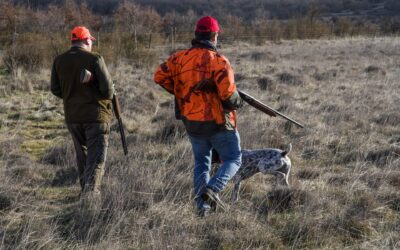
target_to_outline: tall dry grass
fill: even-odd
[[[272,177],[257,175],[243,183],[240,202],[230,205],[228,212],[218,212],[205,219],[200,219],[195,216],[192,188],[192,153],[182,125],[173,118],[173,98],[153,83],[152,76],[155,67],[139,67],[126,64],[110,65],[110,70],[117,83],[127,131],[129,154],[124,157],[115,123],[110,138],[110,146],[100,208],[92,210],[82,207],[79,201],[72,143],[59,118],[62,114],[61,102],[50,96],[42,86],[48,78],[48,72],[35,77],[30,94],[18,85],[13,89],[5,88],[5,94],[1,95],[0,180],[0,248],[11,249],[252,249],[325,248],[395,249],[399,247],[400,173],[399,169],[400,117],[398,109],[400,86],[398,82],[400,57],[396,53],[400,45],[398,38],[352,39],[269,42],[257,47],[241,42],[232,47],[223,47],[222,51],[230,60],[237,74],[237,82],[242,89],[282,112],[304,123],[307,129],[299,129],[281,119],[271,118],[247,106],[239,111],[239,127],[243,148],[283,147],[290,143],[294,144],[291,156],[293,164],[290,189],[272,187]],[[228,186],[221,198],[228,202],[232,186]],[[2,75],[0,81],[12,85],[12,76]],[[160,51],[160,61],[168,56],[167,52]],[[44,150],[36,149],[40,142]]]

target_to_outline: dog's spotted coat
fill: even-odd
[[[260,172],[264,174],[270,174],[275,175],[279,180],[280,178],[282,184],[289,186],[289,182],[288,180],[291,167],[291,162],[288,156],[291,150],[292,146],[290,143],[288,150],[284,151],[280,149],[275,149],[271,148],[254,150],[242,150],[242,164],[235,176],[233,177],[233,181],[235,185],[234,190],[232,194],[232,201],[237,201],[239,197],[240,182],[245,179],[249,178],[255,174]]]

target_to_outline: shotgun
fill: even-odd
[[[113,110],[118,122],[118,126],[121,137],[122,144],[125,156],[126,154],[127,156],[128,152],[126,138],[123,125],[121,115],[120,117],[121,111],[120,106],[118,98],[116,94],[115,93],[112,100]]]
[[[128,152],[127,148],[127,144],[123,125],[121,115],[120,117],[121,111],[119,101],[116,94],[114,93],[113,97],[112,102],[114,113],[118,121],[119,132],[120,132],[122,144],[125,156]],[[89,70],[85,69],[84,68],[81,72],[80,77],[80,82],[83,84],[89,84],[93,82],[94,82],[94,76]]]
[[[274,109],[256,99],[250,95],[242,91],[238,90],[238,92],[241,98],[250,105],[259,110],[269,115],[269,116],[276,117],[277,115],[293,123],[302,128],[304,128],[304,126],[298,122],[290,118]]]

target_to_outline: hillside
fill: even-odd
[[[320,248],[395,249],[400,248],[399,228],[400,224],[400,114],[398,108],[400,86],[399,82],[400,44],[396,37],[378,38],[364,38],[267,42],[257,46],[241,42],[224,48],[221,52],[229,58],[235,70],[237,82],[241,88],[284,113],[304,123],[307,129],[300,129],[292,126],[281,119],[269,117],[247,106],[239,111],[239,127],[243,148],[248,149],[285,146],[292,142],[293,149],[290,155],[293,164],[290,189],[272,188],[273,178],[259,174],[243,182],[240,202],[229,205],[228,213],[219,212],[204,220],[198,219],[194,213],[192,186],[192,158],[190,146],[181,124],[173,118],[173,99],[151,81],[157,62],[143,68],[122,62],[109,66],[118,88],[128,135],[129,156],[123,155],[115,123],[113,124],[100,210],[90,210],[80,207],[72,143],[62,119],[62,103],[48,92],[49,68],[29,73],[21,69],[12,76],[0,67],[0,249],[7,249],[283,249],[292,248],[313,249]],[[168,51],[152,49],[160,61],[168,56]],[[232,186],[221,197],[228,203]]]
[[[345,0],[341,1],[333,0],[321,0],[317,1],[311,0],[259,0],[255,1],[239,0],[219,0],[215,1],[203,0],[183,0],[179,1],[169,0],[132,0],[128,1],[153,8],[162,15],[169,13],[175,13],[186,14],[189,10],[198,15],[212,14],[216,16],[225,16],[227,14],[240,17],[249,22],[257,18],[282,19],[287,19],[305,15],[310,10],[311,6],[317,7],[322,15],[329,15],[334,14],[347,15],[352,13],[352,16],[374,18],[389,16],[398,16],[400,13],[400,5],[398,1],[394,0]],[[106,14],[111,14],[123,0],[86,0],[85,2],[97,13]],[[63,4],[66,0],[11,0],[15,3],[25,5],[29,4],[33,8],[38,8],[46,6],[50,4]],[[82,1],[74,1],[79,3]]]

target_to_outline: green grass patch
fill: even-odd
[[[21,132],[21,136],[22,135],[27,139],[37,139],[44,138],[47,134],[52,132],[53,131],[48,131],[43,129],[33,128],[27,128]]]
[[[31,125],[31,126],[35,128],[39,128],[44,130],[48,130],[63,129],[65,128],[65,126],[63,122],[63,119],[54,119],[56,120],[51,120],[43,121],[39,123],[35,123]]]
[[[53,141],[48,140],[38,139],[39,140],[33,139],[35,140],[28,140],[24,141],[21,145],[21,148],[26,152],[34,159],[36,160],[41,158],[47,149],[51,146],[52,142]]]
[[[48,187],[40,188],[36,191],[35,196],[41,199],[52,200],[63,200],[67,198],[72,195],[77,195],[78,189],[74,187],[69,186],[67,187]]]
[[[0,66],[0,76],[6,76],[10,74],[10,71],[4,66]]]
[[[13,112],[9,114],[8,113],[7,119],[14,120],[19,120],[21,117],[22,116],[20,112]]]

